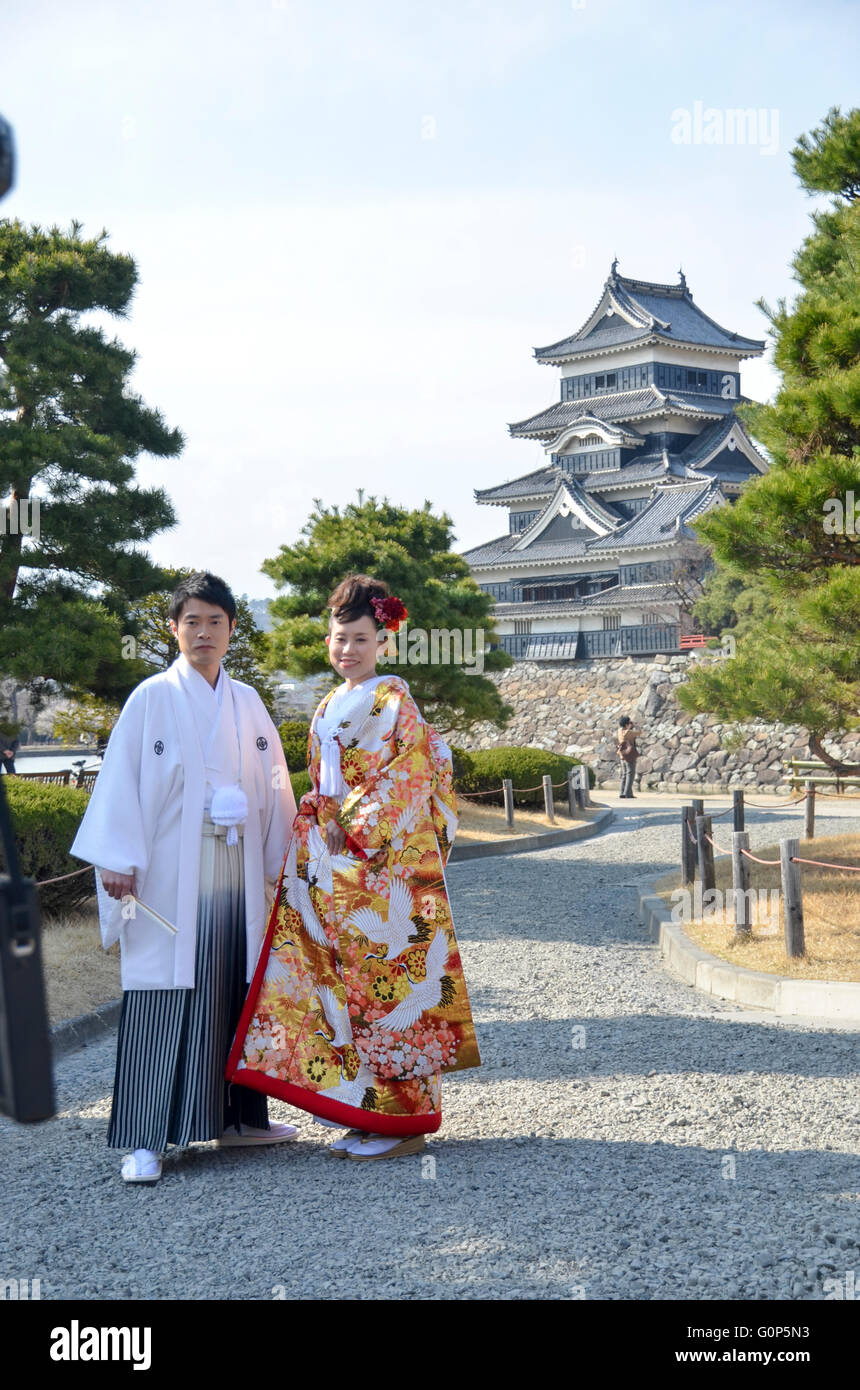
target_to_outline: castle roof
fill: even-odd
[[[511,436],[548,439],[561,430],[586,417],[609,421],[628,421],[672,415],[705,421],[721,419],[733,413],[735,406],[747,398],[729,399],[701,392],[667,391],[651,385],[637,390],[614,392],[577,400],[560,401],[531,417],[508,426]]]
[[[538,515],[525,532],[501,536],[463,553],[463,557],[472,568],[526,568],[593,556],[597,559],[642,548],[671,547],[680,539],[696,539],[689,524],[704,512],[726,500],[718,480],[706,476],[692,482],[656,482],[647,505],[630,520],[617,519],[605,506],[593,512],[583,488],[566,478],[557,480],[557,486]],[[569,517],[570,529],[559,535],[559,519]],[[544,538],[549,525],[553,526],[552,534]],[[572,502],[574,507],[563,505]]]
[[[682,272],[676,286],[633,279],[619,275],[614,261],[599,301],[589,318],[577,332],[545,347],[533,349],[538,362],[557,365],[591,355],[654,343],[662,343],[728,353],[737,357],[759,356],[764,351],[765,341],[748,338],[723,327],[703,312],[694,302]]]

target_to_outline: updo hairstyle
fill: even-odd
[[[383,599],[389,596],[390,591],[386,583],[363,574],[351,574],[342,580],[329,597],[326,606],[331,610],[330,625],[332,621],[344,623],[354,622],[365,616],[370,616],[379,631],[383,628],[383,621],[378,619],[370,601],[374,599]]]

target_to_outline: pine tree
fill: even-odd
[[[817,130],[801,138],[791,154],[796,172],[806,192],[833,194],[830,206],[812,213],[813,229],[794,258],[792,271],[801,289],[793,305],[758,303],[769,320],[781,385],[772,403],[738,409],[749,429],[769,450],[772,466],[766,475],[748,484],[735,505],[715,509],[695,525],[700,537],[711,546],[722,577],[713,579],[701,604],[731,608],[737,640],[737,659],[696,671],[678,695],[686,710],[715,712],[728,721],[756,718],[799,724],[808,730],[811,750],[834,768],[846,768],[823,747],[822,738],[860,727],[860,522],[855,523],[854,500],[860,497],[860,110],[843,115],[834,107]]]
[[[263,563],[262,571],[289,592],[274,599],[269,607],[274,626],[269,636],[271,666],[301,676],[330,671],[335,684],[338,680],[329,663],[324,640],[330,612],[325,606],[330,593],[348,573],[366,573],[387,583],[408,609],[407,629],[469,631],[475,653],[476,632],[483,629],[485,649],[495,638],[490,597],[476,585],[466,562],[451,550],[453,523],[448,515],[435,516],[428,501],[422,509],[410,511],[359,493],[358,503],[327,507],[318,498],[301,540]],[[484,719],[503,726],[512,713],[491,681],[454,663],[417,664],[392,662],[380,667],[402,675],[425,716],[446,732],[464,731]],[[510,655],[498,649],[485,653],[484,669],[499,670],[511,665]]]
[[[107,233],[85,240],[78,222],[66,232],[6,220],[0,221],[0,500],[0,673],[36,688],[47,679],[69,692],[84,690],[109,699],[124,695],[136,680],[122,653],[122,638],[129,633],[129,602],[157,588],[163,575],[141,548],[153,535],[175,524],[174,510],[162,489],[143,489],[134,483],[134,462],[142,452],[164,457],[179,454],[184,440],[128,388],[136,356],[89,318],[93,310],[124,318],[138,278],[132,258],[107,249]]]

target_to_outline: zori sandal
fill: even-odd
[[[347,1157],[349,1147],[354,1143],[367,1137],[366,1131],[352,1129],[339,1139],[334,1141],[329,1147],[329,1151],[337,1158],[343,1158]]]
[[[282,1123],[271,1123],[268,1129],[257,1128],[241,1123],[238,1128],[234,1125],[224,1132],[218,1142],[221,1147],[247,1146],[273,1144],[292,1139],[298,1134],[298,1128]]]
[[[124,1158],[121,1168],[121,1175],[124,1182],[131,1183],[156,1183],[162,1176],[162,1159],[160,1155],[152,1151],[139,1149]]]
[[[369,1134],[362,1140],[350,1145],[346,1156],[352,1161],[376,1161],[419,1152],[425,1148],[425,1137],[423,1133],[400,1138],[376,1134]]]

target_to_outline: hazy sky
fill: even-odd
[[[537,443],[510,440],[506,427],[558,399],[558,371],[534,363],[531,350],[576,330],[596,304],[614,254],[624,275],[673,282],[681,265],[698,305],[728,328],[764,339],[767,325],[754,302],[793,294],[788,262],[808,228],[811,203],[795,183],[788,151],[834,104],[849,109],[860,95],[860,27],[855,0],[728,2],[603,0],[435,0],[101,0],[0,0],[0,110],[16,127],[19,183],[2,214],[44,224],[81,220],[90,235],[107,227],[113,247],[133,254],[141,275],[132,313],[114,332],[140,355],[133,386],[188,437],[179,460],[140,462],[140,480],[167,487],[180,521],[151,546],[159,562],[214,568],[241,593],[272,595],[259,563],[298,538],[315,498],[343,503],[360,487],[400,504],[448,511],[462,550],[506,530],[506,512],[474,505],[473,490],[523,474],[544,460]],[[757,143],[705,143],[695,115],[744,107],[758,112]],[[766,362],[746,365],[742,389],[760,399],[772,393],[776,377]]]

